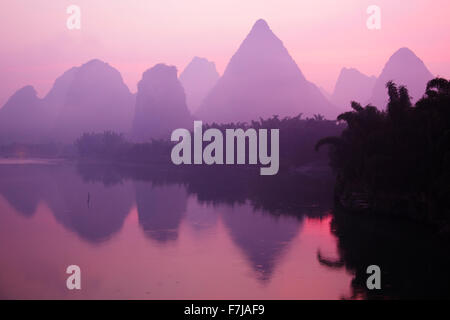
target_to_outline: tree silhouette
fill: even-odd
[[[428,83],[423,97],[413,107],[406,87],[397,85],[391,81],[386,84],[389,100],[385,111],[381,111],[370,105],[363,107],[355,101],[351,105],[353,110],[339,115],[338,120],[347,124],[340,136],[328,137],[319,140],[316,145],[316,151],[324,145],[330,145],[330,164],[337,174],[337,179],[335,191],[337,203],[352,209],[368,208],[374,211],[405,216],[438,224],[444,229],[448,229],[448,224],[450,216],[448,199],[450,194],[450,87],[448,79],[436,78]]]

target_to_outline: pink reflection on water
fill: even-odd
[[[319,264],[316,255],[318,249],[332,257],[336,255],[336,239],[330,232],[330,217],[321,220],[305,218],[288,243],[284,243],[282,252],[274,256],[275,261],[269,279],[262,281],[251,262],[253,252],[251,247],[232,235],[232,225],[226,215],[230,209],[223,206],[214,207],[201,204],[192,196],[188,198],[186,213],[179,227],[177,240],[168,242],[159,242],[147,237],[138,223],[138,214],[135,204],[125,219],[122,229],[108,241],[98,244],[86,242],[73,232],[67,230],[55,220],[51,211],[45,202],[40,202],[34,215],[30,218],[24,218],[0,195],[0,294],[0,298],[46,299],[50,298],[73,299],[290,299],[337,299],[349,295],[351,276],[343,270],[327,269]],[[68,291],[65,286],[66,277],[65,268],[72,264],[80,265],[82,272],[82,291]],[[252,213],[255,219],[273,219],[257,211]],[[279,217],[279,223],[295,223],[289,218]],[[245,213],[245,206],[236,206],[235,211]]]

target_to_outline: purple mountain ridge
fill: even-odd
[[[14,93],[0,110],[0,143],[8,143],[12,142],[25,143],[40,143],[45,135],[48,125],[48,115],[43,101],[38,98],[36,91],[32,86],[25,86]]]
[[[46,100],[57,104],[52,107],[58,112],[55,123],[54,133],[66,141],[72,141],[78,137],[84,132],[100,132],[108,130],[124,133],[130,130],[133,113],[133,106],[134,100],[133,96],[125,84],[119,71],[102,61],[95,59],[84,64],[73,71],[71,69],[56,81]]]
[[[134,97],[125,85],[119,72],[108,64],[98,60],[92,60],[79,67],[74,67],[65,72],[55,80],[54,84],[46,96],[42,99],[38,98],[34,88],[30,86],[25,87],[17,91],[0,110],[0,143],[20,142],[25,143],[52,142],[62,142],[71,143],[85,132],[101,132],[107,130],[126,133],[130,130],[133,113]]]
[[[396,84],[406,86],[408,90],[413,102],[415,102],[421,98],[425,91],[426,87],[428,81],[434,78],[421,59],[419,59],[409,48],[401,48],[391,56],[377,80],[372,93],[371,98],[367,101],[377,107],[383,110],[386,106],[388,101],[387,91],[385,87],[387,82],[393,80]]]
[[[80,66],[69,69],[56,79],[53,86],[44,98],[39,98],[32,86],[23,87],[13,94],[0,110],[0,144],[15,142],[26,143],[61,142],[71,143],[85,132],[101,132],[107,130],[129,134],[138,141],[148,141],[153,138],[169,138],[172,130],[178,128],[191,128],[193,119],[187,107],[186,97],[193,111],[199,105],[194,118],[218,123],[256,120],[273,116],[295,116],[302,113],[305,117],[320,113],[331,120],[347,108],[352,100],[364,103],[370,103],[381,109],[385,108],[388,98],[385,84],[391,80],[407,87],[414,102],[423,95],[427,83],[433,76],[422,61],[409,49],[403,48],[394,53],[377,79],[365,75],[354,69],[342,69],[329,102],[319,88],[306,79],[282,43],[274,34],[264,20],[258,20],[229,62],[222,77],[217,80],[218,76],[213,63],[201,58],[194,58],[178,79],[176,68],[160,64],[144,72],[136,94],[132,94],[125,84],[119,71],[102,61],[95,59]]]
[[[301,113],[306,116],[311,116],[315,114],[321,114],[333,119],[338,113],[337,109],[330,104],[317,87],[306,79],[280,40],[272,31],[264,20],[260,19],[255,24],[230,61],[223,75],[207,96],[198,111],[195,117],[211,122],[249,121],[269,117],[273,115],[286,116],[295,116]]]
[[[324,88],[320,86],[319,89],[320,91],[327,100],[330,101],[331,99],[331,94]]]
[[[136,97],[135,113],[132,131],[133,138],[139,141],[148,141],[151,139],[170,139],[171,131],[177,128],[192,128],[192,119],[186,104],[184,89],[177,77],[177,71],[176,67],[163,64],[158,64],[144,73],[138,84],[138,89]]]
[[[214,63],[204,58],[194,57],[192,61],[188,65],[180,75],[179,79],[184,88],[186,96],[186,102],[189,109],[192,113],[197,110],[205,97],[216,83],[220,76],[217,71]]]
[[[50,90],[44,98],[45,103],[53,118],[54,121],[60,110],[65,103],[66,98],[70,87],[80,67],[73,67],[65,72],[55,80],[54,84]]]
[[[353,68],[343,68],[340,73],[335,86],[334,91],[331,97],[331,102],[340,108],[346,109],[350,108],[351,101],[354,101],[364,103],[370,98],[377,79],[375,76],[370,77]]]

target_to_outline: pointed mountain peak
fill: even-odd
[[[411,50],[409,48],[403,47],[396,51],[390,58],[387,64],[404,65],[416,64],[425,66],[422,60]]]
[[[328,116],[332,113],[333,108],[315,85],[307,81],[299,68],[281,41],[272,31],[264,20],[258,20],[230,60],[222,76],[203,101],[196,115],[200,119],[211,122],[248,121],[270,117],[277,113],[280,117],[289,116],[295,116],[302,112],[306,117],[319,113]]]
[[[284,61],[290,60],[290,62],[295,64],[282,42],[273,32],[264,20],[260,19],[255,23],[250,31],[231,60],[229,66],[232,66],[234,60],[248,60],[247,62],[253,63],[257,60],[261,60],[260,62],[264,64],[263,60],[267,62],[272,58],[277,57],[276,59],[283,57]]]
[[[334,104],[342,108],[346,108],[350,105],[351,101],[365,102],[369,98],[371,94],[376,81],[376,77],[372,76],[368,76],[362,73],[358,70],[354,68],[347,68],[342,68],[337,80],[334,91],[332,95],[331,100]]]
[[[411,50],[405,47],[396,51],[389,59],[379,76],[373,92],[371,100],[369,102],[380,108],[384,108],[388,100],[388,97],[385,86],[388,81],[393,81],[397,84],[406,86],[408,90],[413,102],[417,101],[423,94],[425,90],[427,82],[433,78],[432,73],[427,68],[423,61]]]
[[[369,76],[361,72],[357,69],[355,68],[351,68],[343,67],[340,72],[339,74],[338,81],[343,79],[344,78],[352,77],[353,78],[358,78],[356,77],[363,78],[367,78],[372,80],[373,81],[377,80],[376,79],[376,77],[372,75],[373,76]]]
[[[271,31],[271,30],[267,22],[264,19],[260,19],[256,21],[252,28],[251,32],[256,32]]]
[[[37,93],[34,87],[30,85],[27,85],[16,91],[13,96],[19,96],[36,97],[37,95]]]
[[[186,67],[180,75],[179,79],[183,86],[186,94],[186,102],[191,111],[197,110],[204,98],[216,83],[219,78],[219,75],[215,67],[215,63],[204,58],[194,57],[190,63]]]
[[[281,43],[281,42],[278,38],[273,32],[266,21],[262,19],[258,19],[255,23],[246,38],[248,39],[259,40],[263,40],[267,41],[269,39],[275,39]]]
[[[406,47],[403,47],[399,49],[391,56],[394,57],[417,57],[415,53],[410,49]]]
[[[81,67],[88,66],[97,66],[108,65],[107,63],[102,61],[103,60],[97,59],[92,59],[90,60],[81,66]]]
[[[0,110],[5,110],[21,108],[26,108],[33,104],[34,102],[39,100],[38,96],[37,98],[37,93],[34,87],[30,85],[27,85],[18,90],[9,98],[5,104]]]

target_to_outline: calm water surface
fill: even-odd
[[[324,211],[320,214],[285,215],[260,208],[247,198],[236,202],[205,201],[188,186],[178,183],[168,183],[131,179],[88,179],[73,165],[61,163],[54,164],[28,163],[15,164],[11,162],[0,164],[0,298],[125,299],[335,299],[360,297],[352,282],[358,267],[343,267],[342,256],[344,251],[335,234],[329,209],[314,208]],[[69,291],[66,287],[66,267],[73,264],[80,265],[82,274],[82,291]]]

